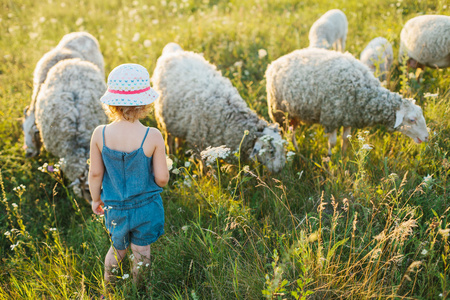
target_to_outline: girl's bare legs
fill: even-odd
[[[144,267],[148,264],[150,264],[150,245],[144,246],[140,246],[133,244],[131,244],[131,249],[133,253],[134,257],[133,264],[133,271],[132,269],[134,283],[138,283],[139,270],[140,268]],[[137,267],[141,267],[138,269]]]
[[[119,262],[123,259],[128,249],[128,248],[124,250],[119,250],[115,249],[111,246],[105,258],[105,262],[104,279],[106,283],[107,283],[114,279],[114,276],[115,275],[111,274],[111,270],[118,267]]]

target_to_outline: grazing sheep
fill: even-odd
[[[331,155],[331,149],[335,146],[337,130],[340,126],[344,127],[342,149],[344,153],[348,143],[347,137],[351,127],[361,128],[378,124],[386,126],[390,130],[397,130],[412,138],[418,143],[428,140],[428,132],[421,108],[414,104],[414,100],[403,98],[398,94],[383,88],[367,67],[348,53],[342,53],[321,49],[304,49],[295,51],[280,58],[270,64],[267,69],[266,73],[269,113],[272,120],[281,124],[285,123],[285,112],[294,127],[301,122],[312,123],[320,123],[329,135],[329,147],[328,154]]]
[[[450,16],[438,15],[424,15],[413,18],[406,22],[401,32],[400,39],[399,60],[401,64],[405,56],[408,56],[407,66],[416,68],[420,66],[423,70],[425,66],[432,68],[445,68],[450,67]]]
[[[47,78],[43,84],[36,100],[35,114],[36,118],[36,125],[41,135],[44,146],[47,151],[60,158],[64,158],[65,164],[61,167],[65,175],[72,183],[75,193],[89,200],[89,192],[87,188],[87,180],[88,168],[87,161],[89,157],[90,141],[93,130],[99,125],[107,122],[107,118],[99,100],[105,91],[106,87],[103,74],[97,66],[89,62],[78,59],[68,59],[58,62],[48,73]]]
[[[23,126],[26,156],[31,157],[38,155],[41,147],[39,133],[36,127],[34,114],[35,110],[35,102],[41,86],[44,82],[47,76],[48,71],[57,63],[62,60],[74,58],[79,58],[94,63],[100,69],[102,74],[104,74],[104,66],[103,57],[100,51],[98,42],[93,36],[86,32],[74,32],[65,35],[56,47],[45,54],[38,62],[34,71],[33,78],[33,92],[30,106],[25,107]]]
[[[393,61],[393,50],[391,45],[388,40],[382,37],[377,37],[370,41],[366,47],[361,53],[360,57],[360,61],[366,65],[374,74],[378,74],[378,78],[382,81],[386,79],[386,76],[390,69]]]
[[[159,126],[168,136],[169,151],[172,143],[172,136],[184,139],[191,145],[203,150],[209,146],[216,147],[225,145],[233,150],[238,150],[240,143],[245,131],[249,132],[241,145],[241,154],[244,159],[257,157],[270,171],[277,172],[285,166],[285,152],[283,142],[277,124],[270,125],[249,108],[229,79],[222,76],[215,66],[208,63],[201,55],[188,51],[184,51],[171,43],[164,48],[163,54],[158,60],[152,79],[155,90],[159,92],[160,97],[155,103],[155,114]]]
[[[336,50],[344,52],[348,28],[348,22],[345,14],[341,10],[337,9],[333,9],[328,11],[317,20],[312,26],[309,32],[309,39],[310,43],[309,47],[314,48],[320,48],[331,49],[332,47]]]

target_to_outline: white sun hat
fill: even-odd
[[[148,71],[142,66],[138,64],[130,64],[123,64],[118,66],[111,71],[108,77],[107,90],[100,100],[103,103],[114,106],[131,106],[148,105],[155,101],[160,96],[150,85],[150,80]]]

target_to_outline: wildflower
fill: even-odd
[[[258,55],[259,59],[261,59],[267,56],[267,51],[264,49],[259,49],[258,51]]]
[[[444,237],[449,237],[450,235],[450,228],[445,228],[447,229],[439,229],[438,233],[442,235]]]
[[[433,182],[432,176],[434,175],[429,175],[427,174],[426,178],[425,176],[423,180],[424,184],[428,187],[431,186],[431,185]]]
[[[192,181],[190,180],[184,180],[183,183],[185,185],[188,187],[191,187],[192,185]]]
[[[149,267],[150,264],[148,263],[144,266]]]
[[[395,173],[391,173],[388,177],[392,179],[394,179],[398,178],[398,175]]]
[[[351,134],[347,135],[347,139],[351,139],[353,137],[350,135]]]
[[[138,42],[138,41],[140,38],[140,33],[135,33],[132,39],[132,42]]]
[[[114,220],[112,220],[111,223],[114,227],[115,226],[117,225],[117,222],[116,224]]]
[[[372,253],[371,258],[375,260],[378,259],[378,258],[382,252],[383,251],[379,248],[375,249]]]
[[[244,132],[244,136],[250,135],[249,134],[249,130],[245,130]]]
[[[267,153],[267,149],[263,148],[259,150],[258,155],[262,156],[266,151]]]
[[[49,231],[57,231],[57,228],[50,228]]]
[[[301,172],[297,172],[297,174],[299,178],[298,179],[300,180],[302,176],[304,171],[302,170]]]
[[[47,172],[48,163],[44,163],[41,167],[38,167],[38,170],[44,173]]]
[[[238,61],[234,63],[234,66],[238,68],[241,68],[243,65],[243,61]]]
[[[134,260],[135,257],[134,254],[130,254],[129,257],[129,259]]]
[[[152,43],[150,40],[146,39],[143,43],[144,47],[148,48],[149,47],[153,44]]]
[[[154,19],[153,21],[152,19],[152,24],[155,25],[156,25],[160,22],[159,21],[158,19]]]
[[[191,163],[187,161],[188,162],[185,162],[184,166],[187,168],[189,168],[191,164]]]
[[[139,266],[142,266],[143,264],[142,260],[141,262],[138,263]]]
[[[287,144],[287,141],[283,139],[279,139],[274,141],[273,142],[274,145],[282,147],[286,144]]]
[[[84,20],[84,19],[80,17],[80,18],[77,19],[75,24],[77,25],[75,26],[79,26],[83,24]]]
[[[19,206],[15,203],[12,203],[12,205],[15,209],[16,208]]]
[[[287,160],[288,162],[292,162],[296,153],[292,151],[289,151],[286,156],[287,156]]]
[[[422,255],[427,255],[428,251],[425,249],[424,248],[421,252]]]
[[[10,231],[7,231],[3,234],[6,236],[10,236],[11,232],[10,234]]]
[[[264,142],[268,143],[272,141],[273,137],[269,135],[265,135],[263,136],[259,139],[263,142]]]
[[[112,273],[116,273],[118,270],[115,268],[114,267],[111,271]]]
[[[248,165],[245,165],[243,168],[243,170],[244,172],[249,173],[250,171],[250,169]]]
[[[124,274],[122,277],[123,280],[125,280],[129,278],[129,274]]]
[[[188,231],[186,230],[190,227],[187,225],[185,225],[180,228],[184,231]]]
[[[16,247],[19,245],[20,241],[17,242],[17,243],[10,246],[12,252],[14,250],[15,248]]]
[[[176,175],[177,175],[181,172],[180,171],[179,169],[176,169],[172,170],[172,173]]]
[[[40,23],[44,23],[46,20],[46,18],[44,17],[40,17],[39,20]]]
[[[212,164],[218,159],[220,158],[225,159],[230,153],[230,148],[228,148],[224,145],[221,146],[212,148],[210,146],[205,150],[200,153],[201,154],[201,158],[206,160],[206,163],[211,165]]]
[[[172,169],[173,165],[173,160],[171,159],[167,156],[166,157],[166,163],[169,171]]]
[[[430,93],[425,93],[424,96],[426,98],[435,98],[439,96],[439,94],[437,93],[434,94]]]
[[[364,150],[369,150],[373,149],[372,146],[369,145],[369,144],[365,144],[360,148]]]

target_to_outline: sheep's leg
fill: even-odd
[[[329,147],[328,152],[328,156],[331,156],[331,151],[334,146],[335,148],[335,146],[337,142],[337,129],[336,129],[329,133],[328,134],[328,143]]]
[[[351,132],[351,127],[345,127],[343,128],[342,141],[342,155],[345,154],[346,150],[348,147],[348,142],[349,144],[348,137]]]

